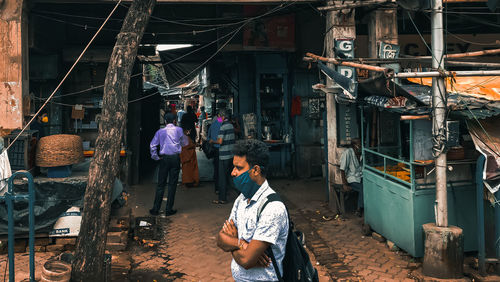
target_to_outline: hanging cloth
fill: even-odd
[[[292,98],[291,109],[291,117],[293,117],[297,115],[301,115],[301,96],[296,96]]]
[[[7,181],[10,177],[12,174],[11,168],[7,152],[7,150],[3,150],[3,151],[0,155],[0,196],[1,196],[7,191],[8,181]]]

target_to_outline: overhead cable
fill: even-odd
[[[122,0],[119,0],[101,26],[94,35],[80,54],[79,56],[57,86],[45,102],[39,109],[31,119],[22,129],[5,150],[9,150],[12,145],[16,142],[19,137],[26,129],[37,117],[50,100],[55,94],[59,89],[81,59],[102,29],[116,10],[120,4]]]

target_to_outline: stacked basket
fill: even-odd
[[[78,163],[82,161],[84,157],[83,154],[83,146],[81,137],[76,135],[60,134],[58,135],[53,135],[44,137],[40,139],[37,145],[36,160],[36,165],[42,167],[56,167],[70,165]]]

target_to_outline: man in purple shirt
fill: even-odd
[[[151,215],[158,215],[160,210],[166,184],[168,176],[168,196],[166,210],[166,214],[167,216],[175,214],[177,210],[172,209],[173,207],[180,168],[180,154],[182,147],[188,145],[188,139],[184,134],[182,129],[174,124],[177,115],[168,112],[165,116],[166,127],[158,130],[155,135],[150,144],[150,149],[152,160],[160,161],[158,179],[158,185],[156,191],[153,208],[149,211]]]

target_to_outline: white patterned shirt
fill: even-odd
[[[287,212],[284,204],[278,201],[270,202],[262,211],[257,223],[257,216],[259,207],[266,201],[269,194],[276,193],[270,187],[266,180],[257,191],[248,203],[246,199],[242,193],[235,201],[229,219],[233,220],[238,230],[238,238],[249,242],[256,240],[267,242],[271,244],[271,248],[277,262],[281,275],[283,274],[283,267],[282,263],[284,257],[289,225]],[[278,281],[272,262],[268,268],[260,267],[256,267],[246,270],[233,259],[231,263],[231,269],[233,277],[237,282],[256,281]]]

